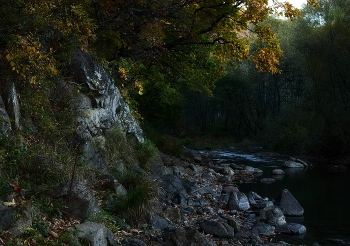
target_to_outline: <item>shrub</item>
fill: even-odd
[[[87,219],[90,221],[103,224],[114,233],[116,233],[120,232],[120,227],[116,219],[110,214],[105,211],[100,211],[95,213],[90,217]]]
[[[154,136],[154,139],[152,139],[162,152],[172,155],[177,155],[181,153],[183,149],[183,146],[180,139],[177,138],[166,134],[162,135],[158,135]]]
[[[130,171],[128,171],[121,176],[119,180],[128,191],[127,195],[121,195],[116,197],[110,201],[107,205],[107,210],[115,214],[124,218],[130,223],[135,225],[146,221],[146,217],[147,213],[152,207],[152,201],[155,196],[156,190],[153,181],[149,179],[142,174]]]
[[[122,165],[130,166],[138,163],[140,167],[147,171],[150,170],[150,167],[158,151],[156,147],[150,140],[146,140],[142,143],[137,142],[136,139],[128,138],[122,130],[118,127],[114,127],[114,128],[107,130],[105,134],[105,139],[95,139],[93,142],[93,146],[105,157],[109,164],[109,167],[118,171],[121,172],[125,171]]]
[[[25,149],[17,145],[15,140],[5,136],[0,138],[0,199],[5,199],[8,194],[12,191],[12,188],[8,185],[18,179],[20,172],[20,167],[25,160],[28,159]]]
[[[140,167],[147,171],[149,171],[151,167],[152,162],[155,158],[155,157],[158,152],[158,150],[156,146],[149,140],[145,140],[145,142],[137,144],[136,148],[137,156],[138,162],[139,160]]]
[[[133,164],[136,160],[135,153],[133,147],[129,142],[124,133],[119,127],[115,127],[110,129],[105,132],[105,141],[99,139],[95,139],[92,144],[108,161],[110,165],[115,165],[121,161],[126,164]]]

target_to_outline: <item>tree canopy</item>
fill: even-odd
[[[187,0],[169,0],[159,1],[139,0],[135,1],[113,0],[33,0],[27,1],[18,0],[14,1],[1,1],[0,44],[2,49],[1,56],[3,60],[8,62],[12,70],[31,83],[36,83],[38,75],[50,74],[57,74],[67,55],[69,49],[79,48],[98,53],[97,57],[110,61],[114,60],[120,62],[122,57],[126,63],[131,58],[138,73],[142,70],[144,65],[147,69],[155,65],[160,73],[186,74],[181,77],[185,80],[198,70],[208,70],[208,63],[214,60],[229,63],[248,59],[255,63],[257,70],[275,73],[279,71],[278,67],[279,59],[282,55],[279,43],[271,29],[261,23],[273,10],[267,4],[267,0],[224,1],[210,0],[205,1]],[[286,3],[284,6],[287,16],[294,17],[298,12]],[[126,68],[120,67],[119,72],[125,76]],[[214,67],[211,72],[221,70],[218,66]],[[212,86],[210,82],[201,89]],[[195,76],[189,83],[199,79]],[[192,66],[194,58],[198,64]]]
[[[279,40],[266,21],[271,14],[283,15],[293,20],[300,15],[300,11],[287,2],[283,3],[274,0],[274,6],[269,6],[267,0],[230,0],[226,1],[212,0],[134,0],[130,1],[120,0],[18,0],[9,2],[1,0],[0,37],[1,80],[10,78],[17,83],[19,89],[40,91],[54,78],[68,76],[66,66],[73,50],[78,48],[90,53],[104,65],[114,77],[118,86],[129,103],[137,107],[143,116],[159,120],[166,115],[173,117],[167,106],[178,104],[188,90],[202,92],[211,95],[216,81],[227,73],[227,67],[234,67],[244,60],[250,62],[257,71],[277,74],[281,72],[280,61],[283,54]],[[312,5],[317,5],[317,1],[307,1]],[[47,103],[42,102],[40,108]]]
[[[283,73],[271,74],[258,72],[251,64],[244,62],[235,68],[229,70],[227,75],[217,81],[212,98],[190,96],[188,99],[190,107],[186,115],[187,128],[196,131],[220,133],[233,136],[237,140],[258,136],[267,144],[281,151],[287,151],[291,153],[311,153],[319,156],[328,163],[334,162],[338,157],[342,163],[349,163],[350,149],[350,134],[349,130],[350,120],[350,100],[349,45],[350,35],[348,26],[350,20],[347,14],[350,5],[350,1],[330,0],[320,0],[318,9],[307,6],[302,10],[302,18],[292,21],[281,19],[271,18],[265,21],[264,25],[270,25],[280,42],[284,55],[280,60],[280,68]]]

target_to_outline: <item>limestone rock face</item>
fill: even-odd
[[[115,86],[114,81],[101,66],[93,60],[91,56],[78,49],[73,55],[70,68],[75,82],[82,86],[81,93],[73,99],[74,105],[79,113],[77,120],[77,131],[84,139],[89,140],[97,136],[101,135],[103,130],[111,128],[113,125],[117,124],[124,132],[133,136],[140,142],[144,142],[143,132],[132,115],[131,115],[129,106],[125,103],[119,91]]]
[[[7,103],[6,101],[7,107],[7,111],[9,115],[9,116],[12,120],[12,126],[13,128],[18,130],[21,129],[20,122],[20,108],[19,101],[17,95],[16,89],[14,83],[11,83],[7,93]]]
[[[6,136],[10,133],[11,129],[10,119],[6,110],[4,102],[1,96],[0,97],[0,136]]]
[[[5,82],[5,85],[1,88],[0,95],[0,136],[5,136],[9,135],[12,129],[20,130],[21,129],[20,118],[21,118],[20,113],[20,107],[15,86],[13,82]]]

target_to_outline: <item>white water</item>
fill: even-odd
[[[223,150],[212,151],[217,156],[218,156],[215,160],[220,160],[223,158],[228,158],[234,160],[245,160],[255,162],[270,162],[271,160],[265,158],[263,159],[253,154],[246,154],[229,151]]]

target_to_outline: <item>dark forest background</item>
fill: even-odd
[[[217,81],[212,96],[184,90],[181,98],[170,109],[165,107],[162,111],[163,104],[154,105],[158,109],[150,111],[146,108],[140,107],[141,112],[150,114],[148,120],[153,125],[178,134],[183,133],[190,137],[209,135],[220,138],[233,138],[236,142],[247,141],[259,142],[275,150],[295,154],[312,154],[328,162],[337,160],[348,161],[350,154],[350,48],[349,42],[350,33],[349,1],[319,1],[320,9],[307,6],[303,9],[303,17],[292,21],[272,18],[266,21],[276,33],[284,53],[280,65],[281,73],[271,74],[258,72],[253,65],[247,62],[243,62],[234,67],[229,67],[227,75]],[[146,105],[140,97],[140,105]]]

